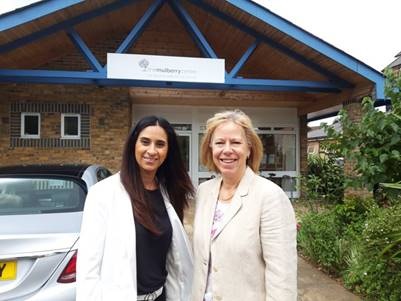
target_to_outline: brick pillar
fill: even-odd
[[[351,99],[343,102],[343,108],[346,110],[349,117],[352,122],[357,123],[361,122],[363,112],[362,111],[362,99]],[[353,169],[356,163],[347,158],[344,158],[344,170],[345,176],[355,176],[357,175]],[[347,188],[344,193],[346,197],[349,196],[366,196],[370,193],[365,189]]]
[[[299,131],[300,145],[300,171],[301,175],[306,175],[307,171],[308,164],[307,163],[307,134],[308,130],[307,125],[307,115],[303,115],[299,117],[300,133]]]

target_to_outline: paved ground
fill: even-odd
[[[362,299],[348,291],[340,284],[310,264],[300,257],[298,257],[298,301],[361,301]],[[192,208],[186,212],[185,217],[186,217],[184,222],[185,228],[190,238],[192,237],[193,208]]]
[[[360,301],[362,299],[348,291],[340,284],[323,273],[300,257],[298,257],[298,301]]]

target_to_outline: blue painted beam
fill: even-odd
[[[0,16],[0,32],[7,30],[20,25],[40,18],[55,12],[82,2],[85,0],[62,0],[64,1],[56,0],[47,0],[35,3],[25,7],[20,8]]]
[[[290,80],[284,80],[262,79],[248,79],[233,78],[226,80],[226,84],[233,85],[248,86],[259,87],[264,88],[262,87],[267,86],[282,87],[284,90],[287,86],[290,90],[293,89],[297,89],[298,91],[331,92],[340,92],[341,90],[336,84],[329,82],[312,81]]]
[[[334,117],[338,115],[339,111],[335,111],[333,112],[332,112],[309,118],[308,117],[307,122],[315,121],[318,120],[331,117]],[[386,100],[378,100],[374,102],[374,106],[377,107],[391,104],[391,101],[388,99],[384,99]]]
[[[120,45],[116,51],[115,53],[125,53],[133,44],[141,34],[142,33],[144,29],[164,3],[164,0],[156,0],[147,10],[145,13],[133,28],[131,31]]]
[[[267,44],[271,47],[294,59],[308,68],[326,77],[331,81],[340,84],[344,88],[353,88],[354,86],[349,82],[339,77],[335,74],[331,72],[294,51],[284,46],[270,38],[265,36],[234,18],[227,14],[218,10],[212,6],[202,1],[196,0],[189,0],[190,2],[199,7],[207,12],[217,17],[235,27],[257,39]]]
[[[132,4],[135,1],[140,1],[138,0],[120,0],[99,8],[79,15],[70,19],[61,22],[38,31],[29,35],[8,43],[0,45],[0,53],[4,53],[23,46],[30,43],[54,33],[63,30],[73,27],[75,25],[85,21],[87,21],[98,16],[112,11],[120,8],[126,5]]]
[[[69,37],[77,49],[81,52],[85,59],[94,71],[99,71],[97,72],[105,71],[95,56],[87,46],[80,36],[79,35],[75,30],[71,28],[71,29],[67,30],[66,32]]]
[[[284,80],[236,79],[238,78],[230,79],[225,84],[203,83],[169,82],[163,81],[129,80],[107,79],[105,73],[101,72],[87,71],[89,72],[73,71],[30,70],[26,70],[0,69],[0,82],[38,83],[78,84],[93,84],[107,86],[114,86],[118,85],[125,86],[153,87],[166,88],[191,89],[207,89],[230,90],[268,91],[314,92],[337,93],[341,91],[333,83],[324,82],[300,81]]]
[[[257,47],[259,43],[259,40],[255,40],[245,52],[239,60],[238,60],[237,64],[236,64],[228,75],[229,78],[234,78],[255,50]]]
[[[12,77],[23,78],[35,77],[40,78],[53,77],[57,79],[70,78],[74,78],[78,79],[82,78],[93,79],[101,79],[106,78],[106,73],[101,72],[87,71],[66,71],[44,70],[31,70],[9,69],[0,69],[0,79],[8,76]]]
[[[178,0],[169,0],[168,2],[176,14],[181,20],[199,48],[202,52],[205,57],[212,58],[217,58],[216,54],[196,24],[188,13]]]
[[[383,75],[379,72],[367,65],[337,48],[329,44],[306,31],[275,14],[269,10],[249,0],[225,0],[239,9],[243,10],[287,35],[315,50],[338,63],[368,79],[376,84],[376,96],[379,100],[384,98],[384,84],[385,80]]]

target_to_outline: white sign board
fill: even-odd
[[[188,82],[217,83],[225,83],[225,59],[219,59],[183,57],[149,55],[131,54],[125,54],[107,53],[107,78],[114,79],[127,79],[142,80],[165,81]]]

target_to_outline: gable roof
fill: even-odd
[[[0,24],[4,24],[0,37],[0,81],[28,82],[93,83],[166,87],[167,83],[121,82],[108,81],[104,76],[105,53],[96,53],[96,47],[99,43],[108,42],[111,37],[115,40],[113,45],[108,45],[110,52],[118,52],[225,58],[227,70],[225,85],[208,85],[172,84],[178,88],[237,89],[272,92],[276,91],[291,92],[295,99],[305,100],[305,104],[297,105],[305,112],[310,111],[307,106],[313,103],[315,110],[325,108],[329,103],[338,104],[341,99],[374,93],[377,99],[384,99],[384,78],[382,74],[367,65],[254,2],[245,0],[181,0],[156,1],[142,0],[103,0],[89,1],[71,0],[65,1],[45,0],[0,16]],[[48,71],[51,62],[61,57],[78,51],[82,54],[81,62],[82,68],[67,74],[64,70]],[[158,28],[161,40],[167,36],[175,46],[165,49],[150,39],[145,36],[150,31],[155,32],[154,28]],[[177,40],[173,41],[175,33]],[[328,99],[327,104],[322,103]]]
[[[397,58],[394,61],[389,64],[386,68],[393,68],[397,69],[401,68],[401,52],[399,53],[395,56]]]

